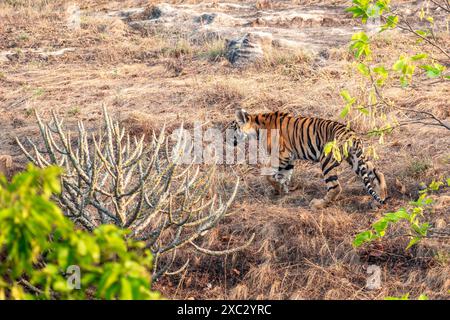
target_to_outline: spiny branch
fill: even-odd
[[[155,263],[153,278],[157,279],[165,274],[174,274],[187,268],[189,261],[178,271],[169,272],[173,263],[177,260],[177,252],[187,245],[192,247],[201,253],[224,254],[241,250],[253,240],[253,236],[242,246],[228,250],[214,252],[197,246],[194,241],[217,226],[226,214],[238,191],[238,179],[235,184],[234,191],[225,200],[220,194],[213,194],[211,187],[215,170],[213,165],[210,170],[202,172],[200,165],[194,165],[194,160],[185,164],[180,162],[187,143],[182,125],[175,143],[171,146],[163,128],[158,137],[154,132],[146,144],[145,136],[132,137],[115,121],[108,115],[106,108],[103,108],[103,126],[95,132],[87,132],[83,123],[79,121],[75,135],[64,127],[53,111],[51,121],[47,124],[35,113],[43,144],[39,146],[28,139],[32,151],[27,150],[20,140],[16,137],[17,144],[29,160],[40,167],[55,165],[62,166],[65,170],[62,176],[62,192],[57,199],[66,215],[87,229],[92,231],[101,224],[112,223],[120,227],[132,229],[131,236],[144,241],[154,255]]]

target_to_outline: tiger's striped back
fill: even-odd
[[[339,142],[353,139],[357,142],[356,134],[341,123],[327,119],[293,116],[287,113],[278,112],[259,114],[250,119],[261,128],[268,129],[278,129],[282,140],[282,147],[287,148],[289,152],[293,153],[296,159],[303,159],[318,162],[323,154],[323,148],[327,143],[335,140]]]

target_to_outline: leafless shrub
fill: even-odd
[[[225,201],[221,195],[213,193],[211,188],[214,178],[214,165],[207,171],[203,171],[192,161],[184,166],[178,161],[182,153],[178,150],[184,150],[182,128],[176,136],[176,142],[171,144],[163,128],[158,137],[154,132],[150,142],[146,144],[143,134],[140,139],[131,136],[116,122],[107,113],[104,108],[104,126],[96,132],[87,132],[82,122],[78,122],[78,133],[76,139],[72,138],[71,133],[63,128],[63,122],[53,113],[52,121],[45,124],[35,112],[44,146],[43,151],[28,138],[32,151],[28,151],[16,137],[17,143],[29,160],[40,167],[57,165],[65,169],[61,179],[63,188],[58,200],[66,215],[88,230],[92,230],[101,224],[111,223],[131,230],[130,236],[142,240],[155,256],[154,279],[166,274],[174,274],[182,271],[188,266],[189,260],[185,262],[179,270],[169,271],[176,258],[178,249],[188,245],[200,252],[213,255],[228,254],[242,249],[252,241],[253,237],[243,246],[221,251],[214,251],[200,247],[194,241],[216,227],[222,218],[227,216],[227,211],[237,192],[238,180],[232,193]]]

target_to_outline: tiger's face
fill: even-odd
[[[232,141],[234,147],[238,146],[237,145],[245,140],[245,136],[243,132],[240,130],[240,126],[238,124],[236,120],[232,121],[228,128],[232,131],[232,133],[231,140],[228,141]]]
[[[239,108],[236,112],[236,120],[231,123],[230,127],[233,131],[233,145],[236,146],[247,138],[253,138],[257,137],[257,132],[258,128],[256,124],[252,120],[252,116],[248,114],[245,110]]]
[[[367,164],[370,182],[374,190],[380,197],[383,202],[385,202],[388,198],[386,181],[383,173],[376,169],[375,168],[373,164],[369,161],[368,160]]]

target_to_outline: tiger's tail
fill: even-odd
[[[373,175],[372,171],[374,170],[372,162],[367,161],[363,153],[363,149],[361,141],[356,141],[354,145],[349,150],[349,155],[347,159],[351,166],[353,171],[362,179],[365,188],[368,193],[380,204],[384,204],[385,202],[380,196],[374,189],[371,183],[370,175]]]

